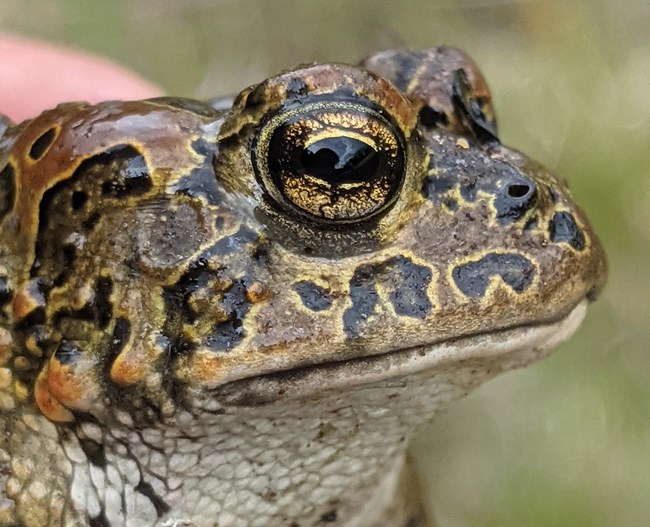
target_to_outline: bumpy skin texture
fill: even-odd
[[[243,91],[228,108],[182,99],[63,105],[21,125],[3,124],[0,155],[0,525],[360,526],[426,525],[419,501],[405,488],[404,453],[413,430],[448,403],[498,372],[528,364],[573,330],[575,308],[594,298],[606,275],[602,247],[562,181],[525,156],[499,143],[487,84],[474,64],[458,50],[438,48],[421,52],[386,52],[367,59],[362,66],[320,65],[289,71]],[[547,327],[545,341],[525,339],[536,327]],[[489,340],[492,354],[471,355]]]

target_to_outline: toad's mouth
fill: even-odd
[[[351,387],[437,370],[443,371],[463,364],[472,370],[484,369],[488,378],[498,372],[522,367],[546,356],[552,349],[573,335],[585,317],[588,301],[584,298],[576,307],[560,318],[542,323],[521,325],[490,332],[471,334],[429,344],[394,350],[381,354],[319,364],[232,381],[213,390],[211,394],[229,405],[252,406],[270,404],[279,399],[311,396],[326,391],[347,389]]]

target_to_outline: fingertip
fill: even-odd
[[[59,46],[22,37],[7,35],[0,35],[0,54],[3,58],[0,68],[0,111],[16,121],[32,117],[44,110],[53,107],[62,102],[73,101],[86,101],[92,103],[114,99],[138,99],[159,96],[164,92],[160,87],[130,71],[106,59]]]

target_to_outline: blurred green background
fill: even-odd
[[[0,30],[48,39],[107,56],[153,79],[173,94],[206,97],[233,92],[288,67],[307,61],[356,61],[377,50],[394,47],[424,48],[445,43],[463,48],[480,64],[493,90],[503,141],[540,160],[569,179],[574,195],[588,212],[610,255],[611,275],[603,296],[592,308],[579,334],[548,360],[526,370],[507,374],[476,391],[418,434],[415,451],[431,502],[444,527],[521,526],[650,526],[650,212],[650,4],[645,0],[442,0],[438,1],[314,0],[127,0],[104,2],[61,0],[3,0],[0,6]]]

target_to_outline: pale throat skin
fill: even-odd
[[[413,432],[451,402],[493,376],[538,360],[575,332],[606,278],[603,248],[563,182],[538,163],[499,143],[489,89],[476,65],[458,49],[436,48],[420,52],[390,51],[371,56],[359,65],[323,64],[288,71],[211,105],[182,98],[62,105],[20,125],[1,121],[0,155],[0,526],[389,527],[431,526],[404,458]]]

